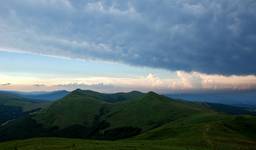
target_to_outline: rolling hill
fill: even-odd
[[[29,113],[40,109],[47,106],[49,103],[46,102],[36,101],[18,96],[14,94],[6,93],[0,93],[0,124],[1,124],[9,120],[15,119],[19,117],[23,116]]]
[[[67,127],[73,124],[87,124],[88,126],[92,125],[96,117],[101,120],[105,120],[113,126],[119,127],[125,125],[134,126],[138,126],[142,127],[146,129],[156,125],[162,122],[167,122],[173,119],[184,116],[191,113],[195,113],[205,111],[204,107],[190,103],[185,102],[171,101],[167,98],[152,92],[146,94],[140,93],[134,94],[134,92],[127,93],[127,95],[121,97],[119,102],[112,103],[111,97],[113,94],[111,95],[106,94],[104,95],[100,93],[95,96],[91,95],[91,91],[86,91],[76,90],[66,97],[54,103],[47,109],[46,109],[36,116],[35,117],[38,121],[49,126]],[[110,97],[110,101],[103,96]],[[121,94],[119,92],[114,98]],[[126,100],[128,96],[131,99]],[[59,117],[64,116],[66,117]]]
[[[203,103],[197,103],[175,100],[152,92],[142,93],[134,91],[127,93],[105,94],[92,91],[75,90],[63,98],[54,102],[40,111],[18,119],[11,121],[0,127],[0,140],[20,139],[37,137],[55,137],[78,138],[105,140],[119,140],[113,143],[101,141],[98,141],[98,145],[90,145],[90,142],[84,141],[93,149],[99,147],[103,147],[111,149],[115,145],[120,145],[125,149],[129,149],[129,146],[134,145],[133,149],[144,149],[148,148],[165,149],[171,148],[184,149],[254,149],[256,144],[256,117],[249,115],[230,115],[223,111],[226,107],[221,107],[221,110],[216,110],[221,106],[210,106]],[[66,140],[72,147],[73,143],[82,149],[83,145],[80,140],[64,139],[52,139],[61,142]],[[38,139],[31,139],[31,147],[35,146],[41,140],[47,143],[52,143],[44,138],[38,141]],[[57,142],[55,146],[61,148]],[[8,144],[2,147],[8,147]]]

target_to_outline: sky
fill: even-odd
[[[256,88],[256,5],[256,0],[130,0],[125,1],[115,0],[11,0],[0,2],[0,90],[40,91],[86,89],[90,89],[105,92],[116,92],[137,90],[144,91],[154,91],[162,93],[189,91],[252,90]]]

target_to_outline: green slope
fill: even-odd
[[[23,111],[30,111],[34,109],[41,108],[46,106],[50,103],[45,102],[35,101],[28,99],[20,97],[15,95],[9,94],[0,94],[0,105],[9,106],[17,107],[21,107]]]
[[[9,139],[16,138],[12,135],[14,132],[20,133],[19,138],[34,137],[34,135],[54,136],[87,138],[108,139],[117,139],[130,137],[146,131],[160,126],[171,121],[187,117],[192,115],[209,112],[213,111],[199,104],[176,101],[152,92],[146,93],[147,94],[137,92],[110,94],[105,94],[89,91],[75,90],[61,100],[55,102],[43,110],[32,115],[28,118],[22,118],[18,120],[15,120],[1,128],[0,129],[0,133],[5,136],[0,135],[0,139]],[[23,132],[16,131],[17,125],[28,127],[23,129]],[[32,131],[29,129],[40,126],[43,129],[34,130]],[[25,123],[29,120],[34,120],[28,125]],[[32,134],[31,135],[23,134],[27,132]]]
[[[112,128],[117,127],[123,126],[127,125],[142,128],[143,130],[147,130],[161,125],[170,121],[177,120],[175,119],[182,118],[187,117],[187,116],[199,113],[211,111],[199,105],[197,105],[192,103],[176,101],[157,94],[152,92],[149,92],[140,99],[132,101],[128,101],[121,103],[116,104],[111,106],[111,110],[108,114],[106,119],[112,126]]]
[[[129,96],[123,96],[124,98],[129,97],[129,100],[121,100],[118,102],[113,103],[112,99],[106,100],[104,99],[111,96],[115,98],[117,95],[112,94],[107,96],[93,92],[93,96],[91,96],[92,91],[86,91],[76,90],[69,95],[63,99],[52,104],[51,106],[35,116],[34,117],[37,121],[47,127],[51,127],[55,126],[59,128],[65,128],[74,125],[81,125],[86,127],[90,127],[95,126],[95,123],[104,122],[109,125],[103,130],[125,127],[130,127],[139,128],[143,131],[159,126],[170,121],[189,116],[194,114],[208,112],[212,111],[198,104],[193,103],[176,101],[157,94],[152,92],[145,94],[137,94],[130,96],[131,93],[126,94]]]
[[[109,112],[113,105],[115,105],[114,102],[120,102],[128,100],[139,99],[145,94],[138,92],[123,93],[111,94],[104,94],[92,91],[75,90],[67,96],[60,100],[55,102],[50,106],[42,111],[34,117],[37,121],[47,126],[56,126],[60,128],[64,128],[69,126],[78,124],[83,125],[87,127],[93,126],[95,121],[101,117],[105,114]]]
[[[157,94],[153,92],[145,93],[133,92],[127,93],[105,94],[89,91],[75,90],[61,100],[57,101],[40,111],[28,117],[18,119],[8,123],[0,128],[0,140],[19,139],[43,136],[65,137],[76,138],[107,139],[110,140],[128,138],[130,139],[114,142],[108,142],[110,147],[106,146],[105,148],[109,148],[119,144],[123,145],[125,150],[128,142],[135,145],[134,149],[145,149],[153,147],[142,146],[146,143],[157,149],[166,149],[170,148],[185,149],[249,149],[255,148],[256,142],[256,118],[253,116],[229,115],[215,111],[207,105],[199,103],[187,102],[174,100]],[[99,147],[93,145],[92,149],[104,146],[103,142],[99,142]],[[44,139],[45,142],[51,143],[51,140]],[[84,146],[92,144],[86,141]],[[61,148],[61,143],[55,146]],[[31,147],[36,146],[32,141]],[[38,142],[36,138],[34,143]],[[61,141],[63,139],[56,139]]]
[[[168,141],[169,143],[173,143],[173,145],[184,145],[184,143],[192,147],[205,147],[215,149],[246,149],[249,147],[256,148],[256,118],[252,116],[232,116],[215,113],[211,113],[207,114],[203,114],[197,115],[171,122],[160,127],[149,131],[135,137],[135,139],[148,140],[159,140]]]
[[[58,150],[255,150],[255,143],[245,143],[247,144],[235,143],[238,141],[234,141],[230,144],[224,143],[218,143],[214,146],[209,146],[203,143],[196,144],[192,145],[184,141],[185,142],[180,141],[179,143],[173,141],[165,140],[132,140],[110,141],[84,140],[80,139],[76,139],[54,138],[36,138],[32,139],[4,142],[0,143],[0,150]],[[198,139],[193,139],[196,140]]]
[[[0,150],[17,150],[15,149],[22,150],[188,150],[188,146],[171,146],[168,142],[154,141],[104,141],[86,140],[74,139],[52,138],[36,138],[34,139],[22,140],[18,141],[14,141],[2,143],[0,143]],[[202,150],[204,149],[196,148],[189,148],[189,150]]]
[[[0,125],[5,122],[11,120],[18,118],[36,110],[46,107],[49,103],[37,101],[33,101],[25,98],[20,97],[15,95],[9,94],[0,93]]]
[[[97,115],[100,109],[105,102],[97,99],[93,97],[88,96],[81,91],[75,91],[70,94],[64,98],[60,100],[55,102],[50,106],[34,117],[36,120],[43,124],[47,127],[56,126],[60,128],[64,128],[73,125],[78,124],[82,125],[91,126],[93,122],[95,115]]]

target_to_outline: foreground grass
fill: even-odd
[[[236,145],[218,145],[220,146],[215,145],[215,147],[210,147],[202,143],[202,145],[186,146],[188,145],[180,143],[181,144],[174,144],[177,142],[168,140],[167,141],[163,140],[147,140],[149,141],[141,140],[135,140],[113,141],[106,141],[88,140],[76,139],[54,138],[35,138],[33,139],[11,141],[0,143],[0,150],[215,150],[213,149],[222,150],[232,150],[239,149],[252,150],[256,148],[252,145],[240,147]]]
[[[209,113],[210,114],[194,115],[185,119],[181,119],[171,122],[159,127],[141,134],[130,139],[114,141],[108,141],[88,140],[78,139],[56,138],[36,138],[24,140],[10,141],[0,143],[0,150],[256,150],[255,121],[255,117],[249,116],[231,116]]]
[[[142,141],[105,141],[87,140],[75,139],[55,138],[35,138],[33,139],[23,140],[4,142],[5,143],[0,143],[0,150],[98,150],[96,149],[103,150],[147,150],[151,149],[160,150],[188,150],[188,148],[176,147],[171,147],[167,145],[155,144],[158,142]]]

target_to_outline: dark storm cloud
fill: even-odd
[[[0,9],[0,47],[8,49],[15,49],[37,53],[51,55],[85,59],[99,59],[124,63],[133,65],[146,66],[171,70],[197,71],[206,73],[221,74],[256,74],[256,42],[256,0],[139,0],[121,1],[115,0],[95,1],[89,0],[85,1],[73,0],[39,0],[35,1],[31,0],[13,0],[2,2]]]

